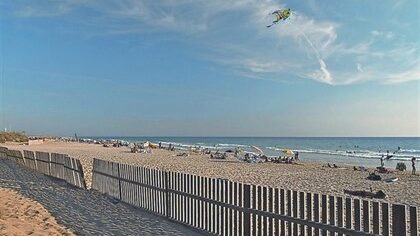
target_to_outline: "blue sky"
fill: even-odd
[[[32,134],[82,135],[229,136],[420,136],[420,61],[419,2],[414,0],[373,1],[291,1],[257,0],[232,1],[218,0],[116,1],[110,0],[0,1],[0,48],[1,82],[0,125],[4,128],[23,130]],[[289,7],[295,12],[290,19],[271,28],[264,27],[272,20],[269,13],[282,7]]]

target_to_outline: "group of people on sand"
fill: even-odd
[[[347,194],[355,196],[370,198],[373,198],[384,199],[386,196],[385,192],[381,190],[377,191],[376,193],[371,190],[369,193],[369,191],[359,190],[344,190],[344,193]]]
[[[292,164],[294,163],[294,159],[291,157],[283,157],[279,156],[278,158],[270,160],[272,161],[270,162],[277,163]],[[267,159],[266,163],[268,161]]]
[[[416,168],[415,166],[416,162],[416,158],[414,157],[413,156],[411,160],[412,166],[412,175],[416,175]],[[384,159],[383,154],[380,160],[381,162],[381,166],[377,168],[379,169],[386,170],[386,168],[384,166]]]
[[[299,152],[295,151],[297,152],[294,152],[294,156],[293,157],[283,156],[282,158],[281,154],[278,158],[271,159],[271,162],[276,163],[293,164],[297,161],[299,160]],[[266,162],[268,162],[268,158],[266,156]]]
[[[330,163],[327,163],[326,167],[333,168],[338,168],[338,167],[334,162],[331,166]]]
[[[226,159],[227,157],[227,153],[225,152],[222,153],[221,151],[220,153],[218,149],[214,154],[210,152],[210,158],[213,159]]]

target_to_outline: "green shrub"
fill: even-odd
[[[397,164],[396,169],[400,171],[405,171],[406,170],[406,166],[405,163],[400,162],[398,163]]]

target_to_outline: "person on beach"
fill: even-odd
[[[415,175],[416,175],[415,161],[416,159],[414,156],[411,160],[412,164],[412,174]]]
[[[386,195],[382,190],[380,190],[375,193],[371,192],[373,191],[369,192],[361,190],[351,191],[353,190],[344,190],[344,193],[347,194],[355,196],[365,197],[370,198],[376,198],[383,199],[387,196]]]
[[[384,162],[383,161],[384,157],[383,153],[380,160],[381,162],[381,167],[384,167]]]
[[[299,160],[299,152],[297,150],[295,153],[295,160]]]

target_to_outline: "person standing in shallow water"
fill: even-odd
[[[416,158],[414,157],[411,159],[412,163],[412,174],[415,175],[416,174],[415,171],[416,173],[415,162]]]
[[[381,162],[381,167],[384,167],[384,162],[383,161],[384,157],[383,153],[380,160]]]

